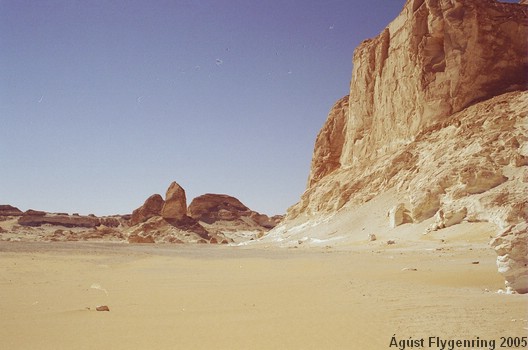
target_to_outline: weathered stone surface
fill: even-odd
[[[120,215],[116,215],[114,216],[110,216],[102,217],[98,218],[99,220],[100,225],[113,228],[117,227],[123,224],[127,221],[126,217]],[[96,218],[98,217],[93,217]]]
[[[252,211],[249,217],[253,220],[259,225],[265,228],[270,229],[271,229],[278,225],[283,218],[283,216],[281,215],[277,215],[270,217],[264,214],[262,214]]]
[[[30,209],[23,213],[24,216],[45,216],[47,213],[43,211],[33,210],[34,209]]]
[[[150,236],[153,242],[164,242],[169,243],[174,242],[178,243],[182,242],[187,243],[195,243],[200,239],[210,240],[209,232],[193,218],[186,216],[178,220],[167,220],[159,216],[154,216],[146,221],[130,227],[124,233],[130,237],[128,242],[136,243],[137,238],[135,236],[145,237]]]
[[[0,205],[0,216],[20,216],[24,213],[22,211],[17,208],[10,205]]]
[[[441,189],[439,188],[429,190],[429,189],[414,192],[409,195],[411,207],[411,216],[414,222],[420,222],[429,218],[433,216],[440,208],[441,204],[440,199],[440,195]]]
[[[151,196],[143,206],[134,211],[131,222],[131,227],[124,233],[131,237],[137,235],[152,235],[154,242],[204,242],[221,243],[236,241],[237,237],[241,240],[251,234],[260,236],[274,226],[281,220],[282,216],[269,217],[251,210],[235,198],[227,195],[208,194],[197,197],[191,203],[187,210],[185,190],[174,181],[167,191],[165,202],[159,195]],[[241,237],[237,236],[240,231]]]
[[[161,215],[164,219],[173,220],[179,220],[183,218],[187,215],[187,210],[186,195],[184,190],[177,182],[172,182],[167,190],[166,194],[165,203],[164,203],[161,211]]]
[[[161,212],[165,202],[162,197],[158,194],[154,194],[147,199],[142,206],[137,209],[133,211],[132,216],[130,222],[131,225],[136,225],[146,221],[152,217],[157,216],[161,216]]]
[[[449,1],[445,0],[415,0],[407,2],[401,14],[376,38],[364,41],[354,52],[354,67],[348,104],[341,98],[332,110],[316,141],[307,190],[299,204],[291,209],[289,214],[294,217],[303,213],[332,212],[358,197],[355,192],[365,186],[381,188],[399,172],[416,170],[420,159],[427,155],[415,152],[411,146],[415,142],[451,124],[460,132],[478,132],[481,127],[493,128],[491,121],[485,125],[476,125],[469,122],[461,128],[465,118],[461,117],[454,123],[452,115],[478,102],[509,91],[526,89],[528,61],[526,35],[528,31],[528,10],[524,5],[499,3],[492,0]],[[468,162],[468,167],[460,167],[461,171],[451,176],[460,176],[459,196],[477,193],[499,185],[506,180],[498,166],[482,164],[474,169],[472,162]],[[431,207],[424,210],[414,209],[415,214],[423,220],[435,214],[437,187],[428,195],[418,194],[428,188],[418,183],[415,201],[428,203]],[[520,164],[525,158],[521,155],[514,157],[502,155],[501,162]],[[507,122],[499,122],[499,130],[511,128],[514,117]],[[470,142],[460,139],[461,144]]]
[[[528,225],[525,221],[516,225],[512,225],[503,230],[497,237],[492,240],[490,244],[495,250],[498,256],[497,261],[498,270],[504,277],[506,286],[519,293],[528,293]]]
[[[145,235],[133,234],[135,235],[130,235],[128,238],[128,242],[131,243],[155,243],[155,241],[152,235]]]
[[[412,222],[412,220],[409,215],[409,211],[406,209],[404,204],[402,203],[398,203],[397,205],[390,209],[388,213],[389,221],[389,227],[394,228],[403,224]]]
[[[364,41],[354,52],[354,64],[349,103],[350,107],[340,164],[369,163],[381,154],[395,150],[403,143],[410,141],[422,130],[475,103],[506,92],[525,88],[528,81],[526,73],[528,66],[526,8],[517,4],[505,4],[490,0],[408,0],[400,15],[376,38]]]
[[[433,229],[441,229],[445,228],[461,223],[467,214],[467,208],[463,207],[461,208],[448,210],[441,209],[436,213],[435,217],[435,221]]]
[[[86,216],[53,215],[53,214],[36,215],[28,214],[27,215],[27,211],[23,216],[19,217],[18,224],[24,226],[32,226],[34,227],[44,225],[44,224],[55,225],[66,227],[75,227],[94,228],[100,224],[100,220],[97,218]]]
[[[251,214],[251,210],[243,204],[237,199],[231,196],[220,194],[205,194],[193,199],[190,204],[188,210],[189,216],[197,220],[210,224],[220,220],[226,220],[228,221],[237,219],[243,216],[248,216]]]
[[[528,176],[523,169],[528,163],[527,123],[528,107],[528,54],[528,6],[499,2],[492,0],[408,0],[400,15],[377,37],[363,42],[354,52],[352,78],[347,109],[341,99],[332,110],[317,139],[307,188],[298,203],[289,209],[283,224],[332,215],[338,211],[351,210],[392,189],[408,202],[412,220],[418,223],[438,215],[440,226],[459,222],[462,215],[461,208],[465,208],[467,221],[489,221],[500,229],[526,221],[526,194],[528,190]],[[445,215],[450,210],[458,211],[446,220]]]
[[[126,223],[127,219],[125,216],[117,215],[113,216],[97,217],[93,215],[84,216],[79,214],[69,215],[65,213],[48,213],[43,211],[29,210],[22,214],[18,219],[18,224],[27,227],[36,227],[44,225],[50,225],[67,227],[92,228],[102,225],[111,228],[116,228]]]
[[[192,232],[198,235],[205,240],[209,241],[210,237],[209,232],[195,219],[189,216],[185,215],[185,216],[178,220],[167,220],[170,224],[176,227],[181,230]]]
[[[308,186],[312,186],[320,179],[337,169],[341,166],[340,160],[343,148],[346,129],[345,127],[349,110],[349,96],[347,95],[336,102],[329,114],[326,122],[316,138],[316,146],[313,154],[310,175],[308,181]]]
[[[205,194],[194,199],[189,206],[188,211],[189,215],[196,220],[212,225],[216,223],[217,230],[221,230],[222,225],[229,230],[237,229],[238,230],[252,230],[256,229],[260,231],[266,231],[276,226],[283,216],[269,217],[251,210],[236,198],[234,197],[222,194]],[[230,225],[226,222],[233,223]]]

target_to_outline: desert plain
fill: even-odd
[[[439,234],[388,245],[382,240],[339,247],[325,246],[305,248],[283,247],[261,243],[244,246],[202,245],[157,245],[102,242],[0,242],[0,337],[3,349],[397,349],[391,345],[392,339],[425,339],[425,348],[440,348],[427,346],[427,338],[494,340],[498,349],[501,337],[522,337],[528,334],[527,295],[499,293],[505,282],[497,272],[495,252],[488,246],[484,224],[468,224],[445,230]],[[477,230],[482,233],[468,240],[467,233],[457,234],[464,230]],[[107,305],[110,311],[96,311],[97,306]]]
[[[523,349],[528,341],[528,210],[526,203],[528,188],[527,57],[528,7],[525,0],[515,4],[489,0],[407,0],[402,11],[377,37],[363,41],[354,52],[350,91],[334,104],[316,140],[307,186],[299,201],[283,215],[270,217],[249,209],[235,198],[222,194],[203,194],[187,204],[185,190],[174,181],[163,196],[154,194],[130,214],[107,217],[25,210],[1,204],[0,251],[0,349],[350,349]]]

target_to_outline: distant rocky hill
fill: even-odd
[[[165,242],[226,243],[239,242],[260,237],[276,225],[282,217],[269,217],[251,210],[234,197],[221,194],[206,194],[193,199],[188,208],[184,189],[174,181],[169,187],[166,194],[165,200],[158,194],[153,195],[146,200],[144,204],[133,212],[130,224],[133,225],[126,232],[129,237],[129,241],[138,242],[148,241]]]
[[[375,38],[363,42],[354,52],[352,80],[349,93],[335,104],[316,140],[307,188],[298,203],[290,208],[283,223],[271,233],[286,234],[311,221],[331,220],[333,213],[351,211],[389,191],[396,191],[398,199],[389,213],[390,225],[413,224],[433,220],[428,230],[434,231],[463,222],[490,222],[496,225],[498,235],[492,243],[498,254],[499,271],[505,276],[508,286],[520,292],[528,292],[528,245],[526,196],[528,192],[528,129],[527,125],[528,101],[527,85],[528,81],[528,6],[487,0],[408,0],[399,16]]]
[[[195,198],[188,209],[185,190],[174,181],[168,188],[164,199],[160,194],[151,195],[144,203],[130,215],[117,215],[102,217],[87,215],[60,213],[50,213],[30,209],[24,212],[10,205],[0,205],[0,240],[24,240],[65,241],[96,240],[125,241],[132,243],[153,243],[157,242],[172,243],[237,243],[258,238],[275,226],[282,218],[281,216],[269,217],[251,210],[234,197],[218,194],[208,194]]]

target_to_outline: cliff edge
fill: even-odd
[[[528,217],[525,199],[528,189],[528,126],[528,74],[528,6],[487,0],[408,0],[398,17],[376,38],[364,41],[354,52],[352,81],[349,94],[335,104],[316,140],[307,189],[298,203],[290,208],[284,221],[270,235],[287,235],[304,223],[328,221],[337,213],[353,211],[388,192],[395,193],[387,203],[388,213],[387,230],[405,224],[414,225],[426,222],[425,234],[465,222],[487,222],[495,225],[497,235],[492,244],[498,254],[499,271],[505,276],[508,287],[519,292],[528,292],[526,224]]]

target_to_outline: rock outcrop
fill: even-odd
[[[101,219],[96,217],[58,214],[54,214],[42,212],[26,211],[18,220],[18,224],[24,226],[29,226],[34,227],[41,226],[46,224],[51,225],[67,227],[71,227],[94,228],[101,225]],[[110,227],[115,225],[106,225]]]
[[[512,225],[503,230],[497,237],[492,240],[491,245],[496,251],[498,256],[497,263],[500,272],[505,278],[507,288],[511,289],[519,293],[528,293],[528,275],[527,271],[528,259],[528,225],[525,221],[516,225]]]
[[[0,205],[0,216],[6,217],[9,216],[20,216],[24,213],[22,211],[17,208],[10,205]]]
[[[527,41],[527,8],[521,5],[500,3],[493,0],[408,0],[401,14],[376,38],[364,41],[354,52],[354,66],[351,85],[346,132],[340,161],[342,165],[370,164],[381,155],[397,150],[400,146],[413,140],[423,129],[443,121],[447,117],[471,105],[506,92],[524,89],[528,81],[526,73],[528,68]]]
[[[186,195],[184,189],[180,185],[173,181],[166,192],[166,198],[161,211],[161,215],[164,219],[169,220],[180,220],[184,218],[187,214],[187,208]]]
[[[336,103],[317,138],[307,188],[298,203],[289,209],[281,231],[289,221],[309,220],[332,215],[338,211],[351,210],[390,190],[395,190],[409,208],[410,220],[417,224],[436,215],[437,229],[465,221],[489,221],[502,230],[528,220],[525,196],[528,191],[526,168],[528,161],[527,115],[528,109],[528,54],[528,6],[489,0],[408,0],[401,14],[376,38],[364,41],[354,52],[352,78],[349,95]],[[528,273],[526,265],[516,254],[514,258],[516,276]],[[508,241],[517,242],[519,234],[510,229]],[[401,223],[401,211],[395,211],[393,224]]]
[[[220,194],[206,194],[195,198],[189,206],[188,210],[189,216],[198,221],[205,226],[209,232],[238,241],[237,233],[241,233],[246,232],[245,236],[250,239],[260,237],[275,226],[283,218],[280,216],[268,217],[268,216],[251,210],[236,198],[228,195]]]
[[[210,241],[211,237],[208,231],[194,219],[187,215],[187,206],[185,190],[176,182],[172,182],[167,189],[165,201],[159,194],[155,194],[149,197],[142,206],[134,211],[130,223],[132,226],[127,232],[129,236],[128,243],[139,243],[168,242],[174,241],[185,242]]]
[[[281,220],[282,216],[270,217],[251,210],[233,196],[208,194],[197,198],[192,202],[188,213],[185,190],[176,182],[172,182],[167,190],[165,200],[158,194],[152,195],[130,215],[121,215],[98,217],[92,214],[88,215],[61,213],[51,213],[31,209],[24,212],[9,205],[0,205],[0,219],[2,223],[0,240],[79,241],[83,240],[124,241],[131,243],[206,243],[218,244],[238,243],[261,237]]]
[[[228,195],[212,194],[206,194],[195,198],[187,208],[185,190],[174,181],[167,190],[165,200],[159,195],[154,195],[148,198],[142,206],[134,211],[130,222],[131,226],[126,232],[128,234],[130,243],[148,241],[172,243],[223,243],[238,242],[259,237],[272,228],[281,220],[282,216],[270,217],[251,210],[237,199]]]
[[[99,226],[112,227],[117,227],[124,224],[128,220],[120,216],[104,217],[74,215],[62,214],[44,213],[44,215],[35,215],[24,213],[18,220],[18,224],[24,226],[38,227],[44,225],[51,225],[67,227],[94,228]]]
[[[219,194],[205,194],[193,199],[189,206],[188,211],[189,215],[196,220],[211,224],[219,220],[232,221],[238,219],[243,216],[248,216],[251,214],[251,210],[235,198],[227,195]]]
[[[388,213],[389,221],[389,227],[394,228],[401,225],[405,223],[410,223],[413,221],[410,217],[409,212],[405,207],[406,206],[402,203],[398,203],[397,205],[390,209]]]
[[[131,243],[137,243],[141,244],[148,243],[155,243],[155,241],[152,235],[147,235],[131,234],[128,238],[128,242]]]
[[[162,209],[165,202],[162,197],[158,194],[154,194],[147,199],[142,206],[137,209],[133,211],[132,216],[130,222],[131,225],[136,225],[146,221],[152,217],[161,216]]]
[[[345,127],[348,118],[349,106],[349,96],[347,95],[336,102],[332,108],[329,114],[326,122],[316,138],[316,145],[312,159],[310,175],[308,181],[308,186],[311,186],[324,177],[340,167],[346,128]]]

